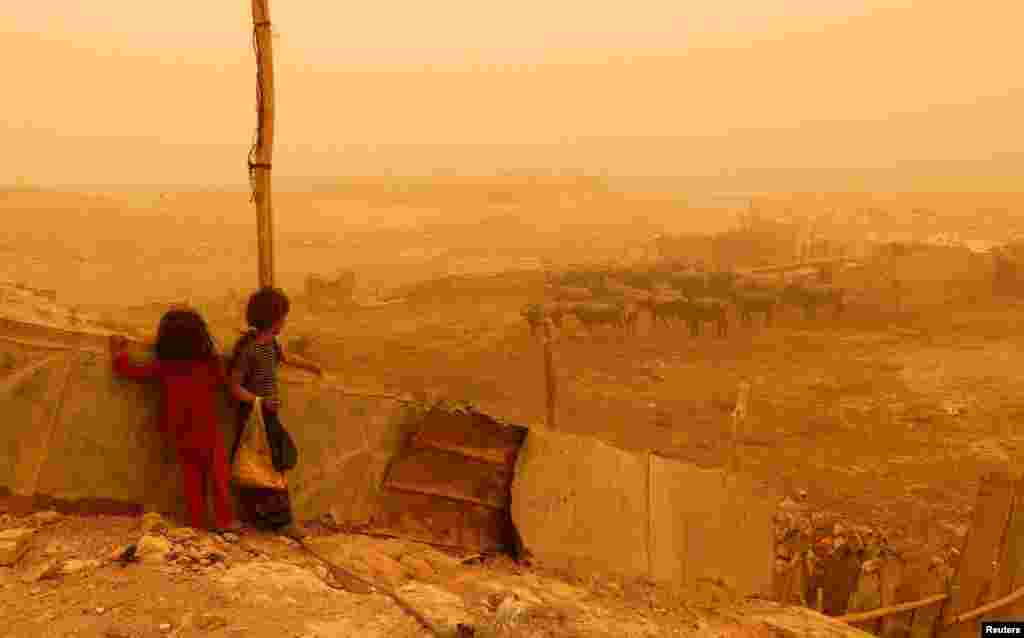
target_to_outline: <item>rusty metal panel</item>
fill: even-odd
[[[380,496],[371,532],[392,535],[432,544],[480,552],[500,551],[506,549],[506,539],[507,512],[470,503],[420,494],[387,489]]]
[[[447,412],[439,410],[433,410],[425,416],[421,429],[414,437],[412,443],[416,447],[428,447],[456,452],[465,456],[495,464],[511,467],[526,436],[527,428],[500,423],[486,416],[469,410]]]
[[[465,501],[498,509],[508,508],[511,473],[504,465],[497,465],[466,458],[450,451],[424,448],[406,450],[393,464],[384,487]]]
[[[526,428],[504,424],[464,404],[438,404],[424,415],[415,433],[392,462],[378,500],[375,527],[377,532],[410,538],[433,544],[480,552],[508,550],[514,541],[509,511],[510,489],[516,459],[527,432]]]

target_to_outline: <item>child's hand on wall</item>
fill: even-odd
[[[108,343],[111,357],[113,357],[124,351],[127,346],[127,339],[121,335],[114,334],[109,337],[109,341]]]

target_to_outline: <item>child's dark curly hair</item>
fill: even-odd
[[[274,324],[286,317],[290,309],[290,303],[288,298],[282,290],[265,286],[250,296],[246,310],[246,320],[250,329],[242,335],[235,345],[229,359],[227,368],[229,372],[233,371],[242,352],[256,337],[258,331],[270,330]],[[280,357],[281,353],[275,340],[275,349]]]
[[[246,310],[246,321],[249,326],[260,331],[269,330],[276,323],[286,317],[290,309],[290,302],[287,296],[280,288],[263,287],[250,297]]]
[[[214,358],[217,351],[205,321],[194,309],[177,308],[166,312],[160,320],[155,348],[155,355],[158,360],[202,360]]]

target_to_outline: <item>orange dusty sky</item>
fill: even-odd
[[[728,170],[877,169],[924,161],[969,161],[1014,174],[1022,173],[1024,80],[1018,65],[1024,57],[1024,3],[1008,1],[758,0],[596,2],[523,0],[505,6],[462,0],[433,3],[386,0],[361,3],[271,1],[278,87],[276,176],[310,176],[451,169],[467,172],[523,167],[667,175],[714,174]],[[0,52],[6,62],[0,124],[0,184],[225,184],[245,181],[244,161],[254,126],[255,61],[249,47],[250,3],[197,0],[158,4],[125,0],[51,0],[44,3],[14,3],[0,14]]]

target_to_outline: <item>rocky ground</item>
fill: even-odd
[[[747,634],[855,636],[859,632],[808,611],[782,607],[765,601],[737,600],[722,592],[705,601],[685,600],[649,583],[594,577],[586,582],[500,557],[456,556],[419,543],[341,533],[323,524],[310,525],[311,536],[304,544],[251,530],[221,536],[177,526],[155,514],[137,517],[63,515],[48,510],[24,516],[0,515],[0,563],[0,591],[1,635],[22,638],[48,637],[159,638],[237,637],[296,638],[454,636],[550,636],[643,637]]]

